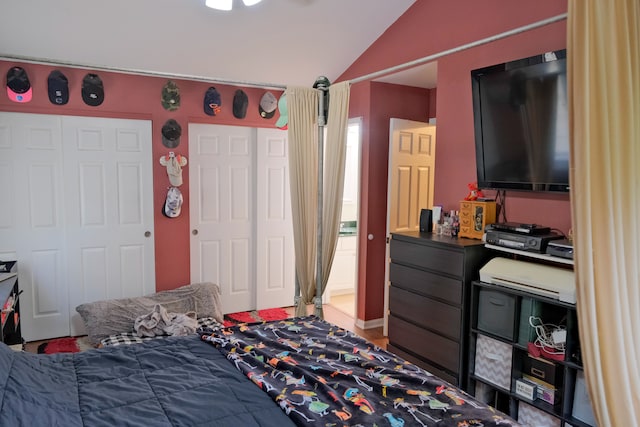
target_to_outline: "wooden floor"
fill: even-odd
[[[386,349],[388,341],[388,339],[382,335],[382,327],[364,330],[356,327],[353,317],[338,308],[328,304],[323,305],[324,316],[325,320],[353,332],[377,345],[382,348]],[[38,345],[46,341],[38,341],[30,342],[25,344],[25,351],[33,353],[37,353]],[[294,314],[294,307],[287,307],[286,310],[292,317]],[[312,314],[312,306],[308,306],[308,310],[309,314]]]

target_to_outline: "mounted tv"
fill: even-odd
[[[566,66],[566,49],[478,69],[471,71],[478,188],[485,189],[549,192],[569,192],[569,144]]]

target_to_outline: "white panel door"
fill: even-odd
[[[0,113],[0,178],[3,185],[3,208],[0,213],[0,259],[18,259],[19,286],[24,292],[21,297],[22,331],[25,340],[30,341],[84,333],[75,308],[78,304],[99,299],[148,293],[155,291],[155,270],[154,266],[151,153],[151,122],[114,119],[81,118],[17,113]]]
[[[427,123],[401,119],[391,118],[390,124],[387,218],[387,243],[386,248],[384,318],[383,335],[387,336],[388,320],[389,270],[389,239],[392,233],[400,231],[419,231],[419,221],[421,209],[433,208],[433,204],[436,127]]]
[[[2,184],[2,208],[0,212],[0,259],[18,259],[19,285],[23,293],[21,297],[21,330],[26,341],[69,335],[69,325],[64,214],[65,212],[62,169],[61,125],[59,117],[2,112],[0,116],[0,176]]]
[[[153,223],[153,196],[151,142],[151,121],[74,117],[63,117],[64,170],[69,290],[71,326],[71,335],[80,335],[86,333],[81,318],[74,308],[79,304],[90,301],[138,296],[155,292],[155,277]]]
[[[432,208],[433,204],[435,149],[435,126],[426,123],[400,119],[391,119],[389,166],[388,219],[388,232],[419,230],[420,209]]]
[[[220,285],[223,310],[226,313],[255,309],[255,260],[253,220],[254,199],[253,172],[255,168],[255,128],[200,124],[189,124],[190,223],[192,228],[191,249],[191,282],[210,281]]]
[[[287,137],[287,132],[277,129],[258,129],[257,131],[256,210],[256,309],[262,309],[293,305],[295,290],[295,270],[292,219],[290,200]]]

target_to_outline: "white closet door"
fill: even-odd
[[[0,113],[0,175],[7,209],[0,209],[0,259],[18,259],[19,285],[24,292],[21,297],[22,333],[27,341],[38,340],[84,333],[84,328],[74,308],[81,303],[106,298],[140,295],[155,291],[151,151],[151,124],[147,121],[69,117],[15,113]]]
[[[71,335],[80,335],[86,333],[83,323],[75,307],[83,302],[137,296],[155,292],[154,240],[153,235],[153,195],[151,143],[151,121],[78,117],[63,117],[64,168],[67,239],[69,293],[71,325]]]
[[[277,129],[257,129],[257,150],[256,191],[257,195],[256,212],[256,226],[257,230],[256,241],[256,308],[261,309],[294,305],[295,272],[292,218],[291,212],[288,161],[287,132]]]
[[[286,132],[280,130],[201,124],[189,124],[190,223],[192,231],[191,242],[191,281],[210,281],[218,284],[222,292],[222,306],[225,313],[293,305],[294,292],[294,259],[289,190]]]
[[[255,309],[255,264],[254,235],[252,215],[254,204],[253,172],[255,168],[255,128],[200,124],[189,124],[190,223],[192,228],[191,247],[191,282],[210,281],[220,285],[223,312],[228,313]]]
[[[65,231],[64,217],[65,211],[62,170],[61,122],[60,117],[2,112],[0,116],[0,181],[2,185],[2,208],[0,212],[0,259],[18,259],[19,285],[23,293],[20,298],[22,330],[23,337],[28,341],[69,335],[68,287]]]

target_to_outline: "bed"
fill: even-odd
[[[477,401],[455,387],[344,329],[312,316],[285,320],[200,330],[197,334],[146,341],[138,344],[115,346],[71,354],[39,355],[13,351],[3,344],[0,349],[0,425],[15,426],[53,425],[68,426],[341,426],[346,425],[371,426],[515,426],[516,422],[483,403]]]

